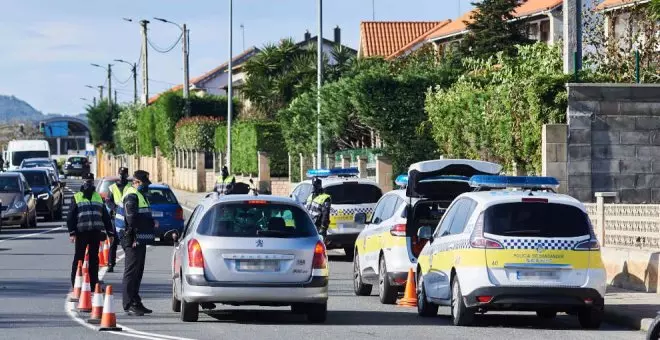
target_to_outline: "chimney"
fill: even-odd
[[[304,41],[307,41],[311,39],[311,34],[308,29],[307,31],[306,29],[306,31],[304,35]]]
[[[336,26],[334,29],[334,42],[337,44],[341,44],[341,30],[339,26]]]

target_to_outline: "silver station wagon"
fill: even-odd
[[[328,262],[326,250],[308,213],[298,204],[289,198],[260,195],[223,195],[211,194],[196,207],[175,245],[172,263],[172,309],[180,314],[182,322],[194,322],[198,320],[200,307],[205,310],[212,310],[216,303],[229,305],[290,306],[294,313],[306,315],[309,322],[320,323],[325,321],[327,312],[328,286]]]

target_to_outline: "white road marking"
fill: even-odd
[[[53,228],[48,230],[36,233],[28,234],[10,238],[0,240],[0,243],[12,240],[20,239],[43,234],[58,230],[66,228],[64,226],[60,226],[60,227]]]

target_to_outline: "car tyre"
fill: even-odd
[[[361,273],[359,265],[359,260],[358,253],[354,251],[353,266],[353,273],[354,279],[353,283],[354,287],[354,293],[358,296],[368,296],[371,294],[373,286],[370,284],[366,284],[363,282]]]
[[[554,319],[557,315],[557,311],[551,310],[540,310],[536,311],[537,316],[542,319],[548,319],[546,320]]]
[[[417,293],[417,307],[418,315],[424,317],[432,317],[437,315],[439,307],[438,305],[428,301],[425,293],[425,289],[423,283],[423,278],[421,273],[418,269],[417,283],[416,281]]]
[[[308,304],[305,309],[306,309],[307,319],[309,323],[317,324],[325,322],[327,318],[327,302],[324,303]]]
[[[646,340],[656,340],[660,339],[660,317],[656,317],[649,327],[646,338]]]
[[[31,228],[36,228],[37,226],[37,216],[36,209],[32,217],[29,221],[29,225],[27,225]]]
[[[388,278],[386,265],[385,261],[384,256],[381,256],[379,262],[379,297],[382,304],[394,304],[398,296],[398,292],[397,287],[391,285]]]
[[[291,310],[293,314],[305,314],[307,311],[306,306],[303,304],[298,303],[296,304],[292,304],[291,306]]]
[[[353,246],[349,246],[344,248],[345,256],[348,259],[350,259],[354,257],[354,255],[355,251]]]
[[[583,309],[578,312],[578,320],[581,326],[586,329],[599,329],[602,322],[604,312],[602,307],[591,307]]]
[[[172,290],[171,307],[173,312],[181,312],[181,301],[176,298],[176,284],[175,280],[173,280],[172,285]]]
[[[197,322],[199,315],[199,304],[186,302],[183,298],[181,298],[180,315],[182,322]]]
[[[452,279],[452,288],[451,305],[450,309],[452,322],[455,326],[467,326],[473,323],[474,318],[474,314],[465,304],[461,291],[457,276]]]

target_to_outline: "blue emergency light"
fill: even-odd
[[[343,168],[321,169],[314,169],[308,170],[306,174],[308,178],[319,177],[328,177],[332,176],[343,177],[347,177],[358,176],[359,172],[358,168],[352,167],[354,168]]]
[[[399,186],[404,187],[407,185],[408,181],[408,175],[406,174],[402,174],[397,177],[395,181],[395,184]]]
[[[553,177],[529,176],[504,176],[482,175],[471,176],[469,182],[470,186],[480,188],[487,188],[500,189],[511,188],[534,189],[554,189],[558,187],[559,183],[557,179]]]

